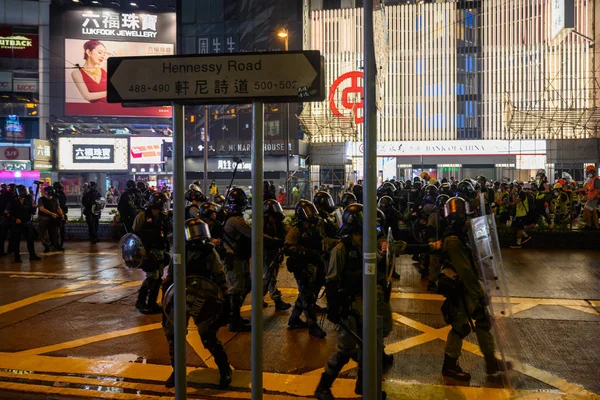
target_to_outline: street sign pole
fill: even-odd
[[[186,270],[184,230],[185,208],[184,196],[185,188],[185,172],[184,157],[185,153],[184,116],[184,106],[180,104],[173,104],[173,195],[174,199],[173,210],[173,267],[175,291],[174,296],[174,310],[175,316],[174,320],[175,348],[174,366],[175,376],[175,395],[178,400],[186,400],[186,289]]]
[[[253,132],[252,155],[252,183],[253,187],[252,206],[252,309],[251,373],[252,385],[251,392],[253,400],[262,400],[263,382],[262,378],[263,366],[263,281],[263,227],[264,223],[263,214],[263,193],[262,189],[264,153],[264,104],[256,101],[253,104]]]
[[[376,75],[373,33],[373,0],[366,0],[364,4],[364,62],[364,153],[363,238],[364,260],[363,289],[363,345],[362,349],[363,363],[363,398],[367,400],[375,400],[380,399],[381,393],[377,377],[378,348],[377,337],[377,293],[376,289],[377,257],[376,219],[377,201],[376,193],[377,177],[376,159],[377,155],[376,108],[376,89],[375,85]]]
[[[208,146],[209,124],[209,105],[205,105],[205,119],[204,142],[204,180],[203,184],[204,188],[204,195],[208,197],[209,196],[208,189]],[[212,202],[215,199],[211,199]]]

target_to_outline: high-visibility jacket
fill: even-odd
[[[591,200],[596,198],[600,198],[600,181],[597,181],[600,177],[596,176],[595,176],[590,179],[584,183],[584,189],[587,193],[586,198],[587,200]]]

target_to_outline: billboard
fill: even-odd
[[[127,138],[102,138],[80,137],[60,137],[58,144],[58,170],[65,171],[124,171],[128,169],[128,161],[129,147]]]
[[[171,117],[171,107],[143,107],[139,108],[125,107],[119,104],[108,104],[106,100],[107,84],[107,72],[106,61],[109,57],[118,56],[144,56],[160,54],[174,54],[174,44],[158,43],[122,42],[93,39],[89,40],[75,39],[65,39],[65,115],[121,116]]]
[[[175,13],[166,13],[138,11],[131,12],[104,8],[64,8],[54,2],[51,6],[51,47],[56,54],[51,54],[51,91],[55,93],[64,92],[65,103],[51,105],[51,112],[57,115],[98,116],[118,116],[171,118],[171,107],[123,107],[119,104],[107,104],[106,99],[106,64],[109,57],[124,56],[173,55],[175,50],[176,34]]]
[[[130,164],[159,164],[163,163],[162,149],[164,143],[172,143],[172,137],[165,138],[163,137],[130,137]]]

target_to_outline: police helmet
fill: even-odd
[[[193,188],[191,188],[186,191],[185,195],[185,199],[190,202],[197,201],[205,201],[205,198],[201,191],[199,191]]]
[[[343,208],[346,208],[348,205],[353,204],[357,202],[357,198],[354,194],[350,192],[347,192],[342,195],[339,205]]]
[[[457,196],[468,200],[472,199],[476,197],[476,192],[471,182],[470,182],[466,180],[460,182],[457,186]]]
[[[47,197],[52,196],[52,197],[56,195],[54,188],[51,186],[46,186],[44,189],[44,193],[45,193]]]
[[[435,208],[440,210],[444,210],[444,207],[446,203],[450,198],[450,196],[446,194],[440,194],[437,198],[435,204]]]
[[[148,203],[148,207],[152,209],[164,210],[165,206],[167,202],[167,198],[165,194],[157,192],[154,192],[150,197]]]
[[[16,188],[17,195],[21,197],[24,197],[28,196],[29,193],[27,187],[24,185],[18,185]]]
[[[464,227],[467,217],[470,213],[470,208],[468,202],[464,199],[460,197],[455,197],[448,199],[444,206],[444,216],[449,226],[458,229]]]
[[[394,182],[394,184],[396,188],[396,190],[403,190],[404,188],[404,182],[399,180],[398,180]]]
[[[147,190],[148,188],[148,184],[144,182],[137,182],[136,186],[138,190],[139,190],[143,192]]]
[[[317,209],[321,213],[332,213],[335,209],[335,204],[332,197],[328,192],[320,191],[315,194],[313,199],[313,203]]]
[[[89,188],[93,190],[97,189],[97,183],[93,181],[90,181],[88,185],[89,185]]]
[[[412,189],[412,184],[411,180],[407,180],[405,183],[405,184],[404,188],[409,190]]]
[[[443,195],[452,196],[454,195],[454,192],[453,192],[450,184],[446,182],[447,183],[443,183],[439,189],[439,195]]]
[[[389,196],[385,196],[381,197],[378,203],[378,209],[385,211],[383,212],[394,209],[394,200]]]
[[[246,210],[248,203],[247,197],[244,191],[240,188],[232,188],[227,195],[227,199],[226,203],[228,208],[228,211],[232,213],[242,213]]]
[[[263,212],[265,216],[270,215],[282,221],[285,219],[285,214],[284,216],[283,210],[279,202],[273,199],[268,199],[264,201],[263,206]]]
[[[130,191],[136,189],[136,185],[135,181],[131,180],[128,180],[126,183],[126,189]]]
[[[416,190],[421,190],[423,187],[423,183],[420,179],[418,180],[417,181],[415,177],[415,179],[412,188]]]
[[[361,203],[362,205],[363,199],[363,186],[359,184],[355,185],[354,185],[352,189],[352,193],[356,196],[357,203]]]
[[[214,195],[213,201],[218,205],[223,206],[225,202],[225,198],[223,195],[219,194],[215,196]]]
[[[417,182],[421,182],[421,178],[418,176],[417,176],[413,178],[413,184]]]
[[[55,191],[60,192],[64,190],[64,186],[59,182],[54,182],[53,185],[52,185],[55,190]]]
[[[427,185],[424,189],[424,191],[423,202],[427,204],[434,204],[436,199],[438,195],[438,188],[434,185]]]
[[[193,218],[185,221],[184,227],[185,231],[185,237],[187,242],[199,240],[202,241],[207,240],[211,238],[209,226],[205,222],[198,218]]]
[[[313,203],[307,200],[301,200],[296,204],[295,211],[296,218],[300,221],[310,222],[308,223],[314,224],[318,223],[319,219],[319,214],[317,209]]]
[[[487,178],[485,176],[481,175],[477,177],[477,181],[481,186],[485,186],[487,182]]]
[[[220,207],[220,206],[214,203],[210,202],[204,202],[206,203],[202,203],[199,207],[198,214],[202,219],[211,219],[212,215],[217,213]]]
[[[378,189],[377,187],[377,197],[380,198],[384,196],[388,196],[393,197],[396,190],[396,188],[392,183],[388,182],[384,182]]]
[[[349,206],[344,210],[342,218],[342,232],[345,234],[362,233],[363,225],[363,204],[356,203]]]

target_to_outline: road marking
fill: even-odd
[[[38,355],[82,346],[98,342],[121,337],[163,328],[160,322],[159,323],[151,324],[123,330],[115,331],[107,333],[89,337],[74,340],[53,345],[36,348],[19,352],[15,354],[30,355]]]
[[[588,306],[564,306],[567,308],[591,314],[596,316],[600,316],[600,314],[594,307]]]

